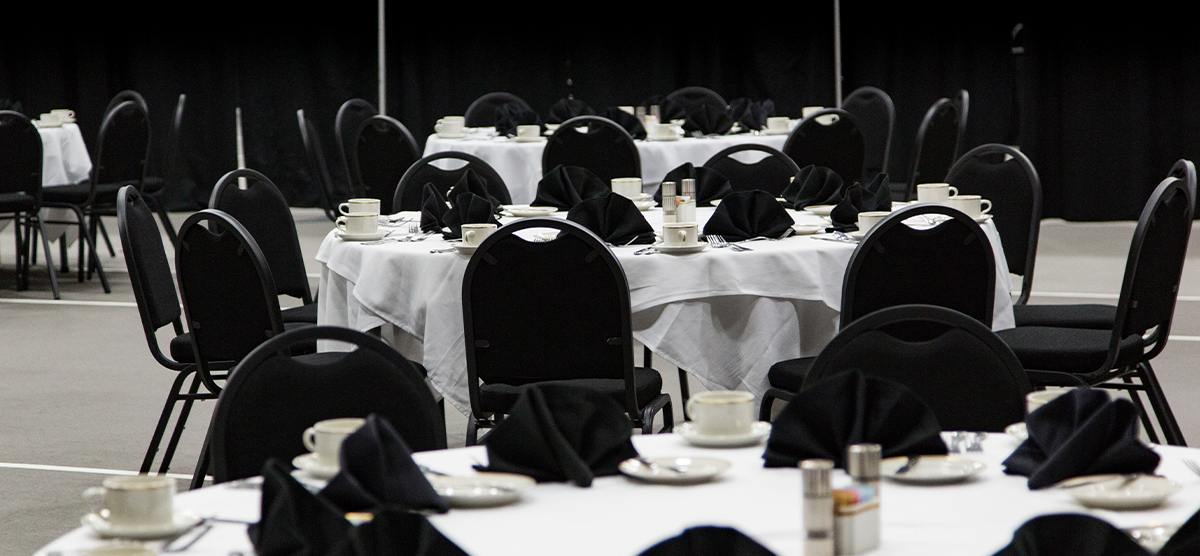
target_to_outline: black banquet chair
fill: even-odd
[[[624,407],[634,427],[650,434],[655,416],[662,409],[665,432],[672,429],[673,417],[670,395],[662,393],[662,376],[652,368],[634,368],[629,292],[625,273],[609,248],[590,231],[571,221],[552,218],[530,218],[501,227],[482,243],[468,263],[462,285],[470,410],[466,444],[476,444],[478,429],[492,427],[507,413],[527,384],[545,382],[577,384],[610,396]],[[560,234],[550,242],[528,242],[516,233],[529,228],[551,228]],[[540,277],[535,285],[529,281],[530,275]]]
[[[728,102],[713,90],[699,86],[687,86],[674,91],[667,95],[665,99],[682,107],[686,113],[690,113],[707,105],[724,110],[728,110]]]
[[[464,114],[465,123],[466,127],[488,127],[496,125],[496,118],[498,110],[506,105],[514,105],[524,110],[533,111],[532,107],[525,101],[516,95],[505,92],[492,92],[484,95],[473,101]]]
[[[864,141],[864,172],[861,183],[870,183],[877,175],[888,171],[889,157],[895,122],[895,109],[893,101],[885,91],[874,87],[865,86],[852,91],[842,102],[840,108],[853,115],[860,126]]]
[[[288,461],[307,452],[301,440],[304,430],[319,421],[332,418],[365,417],[375,412],[389,422],[413,451],[444,449],[448,445],[441,411],[417,367],[385,343],[362,332],[338,327],[319,326],[293,330],[268,340],[245,357],[232,372],[216,405],[208,434],[209,460],[199,462],[193,484],[204,478],[206,467],[210,468],[214,484],[258,475],[269,457]],[[318,341],[337,341],[351,345],[355,349],[294,356],[288,349]]]
[[[332,180],[321,142],[312,121],[306,117],[303,109],[297,109],[297,118],[301,139],[305,152],[309,176],[312,183],[319,191],[325,204],[322,208],[327,218],[331,221],[336,221],[338,213]]]
[[[358,98],[352,98],[343,103],[336,114],[334,128],[335,140],[337,144],[339,157],[344,169],[344,176],[349,191],[353,191],[355,182],[349,156],[352,150],[352,145],[357,139],[356,133],[364,121],[373,116],[379,115],[376,107],[368,101]]]
[[[471,154],[453,151],[444,151],[427,156],[412,164],[401,178],[394,192],[392,208],[392,212],[409,211],[420,211],[423,192],[425,184],[431,183],[444,195],[455,185],[468,169],[485,179],[488,192],[500,200],[502,204],[512,204],[511,196],[503,179],[494,168],[485,161]],[[443,160],[463,161],[463,166],[450,170],[443,169],[434,164]]]
[[[764,190],[776,197],[781,196],[782,192],[789,184],[791,179],[800,172],[799,166],[789,157],[778,150],[766,145],[747,143],[726,148],[712,156],[704,163],[704,167],[714,170],[729,180],[733,191]],[[734,156],[740,153],[748,153],[748,156],[762,156],[759,160],[752,162],[743,162]]]
[[[385,200],[394,196],[397,187],[405,173],[421,156],[415,139],[403,124],[391,117],[378,115],[363,121],[356,132],[356,137],[348,154],[354,194],[360,197]]]
[[[562,123],[549,138],[543,152],[542,165],[543,176],[558,165],[586,167],[606,184],[610,184],[613,178],[641,177],[641,161],[637,147],[629,133],[616,122],[597,116],[579,116]]]
[[[865,157],[865,140],[856,118],[847,111],[832,108],[816,112],[803,119],[792,131],[785,143],[782,151],[801,167],[812,165],[828,167],[838,174],[847,185],[862,180]]]
[[[961,119],[960,109],[958,104],[945,97],[935,102],[927,111],[918,129],[911,158],[909,179],[903,192],[906,200],[915,198],[917,185],[925,183],[943,183],[951,167],[957,159]]]
[[[60,292],[57,280],[57,270],[50,255],[49,243],[40,214],[42,203],[42,176],[43,160],[41,136],[29,119],[18,111],[0,111],[0,220],[13,219],[16,248],[16,286],[18,290],[28,289],[33,237],[40,237],[44,250],[54,299],[60,299]]]

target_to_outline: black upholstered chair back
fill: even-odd
[[[216,483],[259,475],[267,458],[278,458],[288,461],[307,452],[301,440],[305,429],[322,420],[334,418],[365,417],[373,413],[380,415],[393,426],[411,449],[420,451],[446,448],[446,436],[438,406],[418,369],[394,349],[362,332],[338,327],[309,327],[287,332],[260,345],[234,368],[217,403],[210,428],[211,470]],[[353,351],[335,351],[295,356],[289,355],[288,347],[312,343],[319,340],[336,340],[354,345]]]
[[[411,165],[401,178],[394,192],[392,212],[409,211],[420,211],[424,186],[431,183],[444,195],[454,186],[469,169],[486,180],[488,192],[499,199],[502,204],[512,204],[511,196],[503,179],[494,168],[485,161],[471,154],[453,151],[444,151],[422,158]],[[450,170],[444,170],[433,163],[441,160],[457,160],[465,162],[463,166]]]
[[[181,308],[175,284],[175,277],[171,270],[158,226],[151,211],[138,191],[132,186],[125,186],[118,191],[117,204],[118,227],[124,256],[144,330],[153,356],[166,367],[181,371],[184,365],[164,356],[155,335],[156,330],[173,324],[175,336],[183,333]]]
[[[880,173],[888,171],[889,157],[895,121],[895,109],[893,101],[887,93],[875,87],[862,87],[853,91],[842,102],[841,109],[855,116],[862,132],[864,143],[864,168],[863,183],[867,183]]]
[[[357,139],[356,133],[364,121],[373,116],[378,115],[378,110],[374,105],[363,99],[353,98],[342,104],[336,115],[334,130],[340,160],[345,170],[346,185],[353,191],[356,183],[350,164],[350,154],[352,150],[352,146]]]
[[[1040,180],[1035,168],[1024,154],[1012,147],[996,144],[980,145],[962,156],[949,171],[946,180],[958,189],[959,194],[974,194],[990,200],[992,204],[990,212],[1002,242],[1010,273],[1022,276],[1022,290],[1016,304],[1024,304],[1028,299],[1031,290],[1042,208],[1042,198]]]
[[[840,175],[846,185],[862,180],[865,156],[865,144],[863,135],[856,118],[844,110],[831,108],[816,112],[803,119],[792,131],[784,145],[783,151],[801,168],[811,164],[830,168]]]
[[[333,193],[331,177],[320,139],[312,122],[306,118],[303,109],[298,109],[297,114],[298,124],[302,142],[304,146],[308,168],[308,172],[317,188],[321,191],[326,203],[324,211],[329,220],[335,221],[338,215],[336,204],[338,198]]]
[[[1196,183],[1197,179],[1195,166],[1190,160],[1184,159],[1179,159],[1173,166],[1168,176],[1184,180],[1194,204],[1196,199]]]
[[[209,208],[222,211],[233,217],[248,231],[260,248],[271,270],[277,293],[301,299],[306,304],[312,302],[312,297],[294,220],[286,200],[271,180],[259,172],[248,169],[238,169],[227,173],[219,179],[210,196]],[[239,189],[239,178],[245,178],[246,189]]]
[[[870,230],[857,247],[846,270],[843,286],[841,324],[843,328],[865,315],[887,307],[906,304],[928,304],[950,308],[976,319],[990,328],[995,300],[995,256],[986,234],[978,224],[958,210],[939,205],[921,204],[898,209]],[[904,220],[927,215],[914,221],[920,228],[909,227]],[[941,221],[931,227],[924,227],[931,217]]]
[[[417,144],[411,133],[402,123],[388,116],[377,115],[364,120],[356,131],[356,141],[352,143],[349,157],[353,187],[357,196],[383,200],[393,197],[402,177],[412,164],[421,158]]]
[[[706,105],[724,110],[728,110],[728,102],[716,92],[710,89],[699,86],[688,86],[677,90],[667,95],[666,100],[678,104],[685,112],[690,113]]]
[[[135,184],[140,190],[142,181],[145,176],[149,151],[150,131],[148,116],[144,109],[133,101],[125,101],[118,104],[106,114],[102,123],[92,172],[93,196],[97,184]]]
[[[484,95],[473,101],[464,114],[465,123],[466,127],[488,127],[496,125],[496,119],[497,111],[502,107],[510,104],[518,106],[525,110],[533,111],[532,107],[525,101],[516,95],[505,92],[492,92]]]
[[[610,184],[612,179],[626,177],[641,177],[641,164],[639,152],[630,134],[616,122],[597,116],[580,116],[566,121],[551,135],[543,152],[542,165],[543,175],[559,165],[584,167],[591,171],[605,183]]]
[[[5,110],[0,112],[0,207],[20,205],[29,211],[41,206],[43,157],[41,136],[35,127],[26,116],[18,112]]]
[[[729,147],[715,154],[704,163],[704,167],[712,169],[728,179],[733,191],[764,190],[778,198],[790,182],[790,179],[799,174],[800,168],[792,159],[780,151],[768,146],[749,143]],[[749,163],[738,160],[733,154],[750,152],[766,154],[761,159]]]
[[[957,157],[961,118],[958,105],[950,100],[943,97],[933,104],[926,113],[919,127],[914,144],[910,175],[907,191],[910,199],[916,196],[916,185],[924,183],[944,183],[947,174]]]
[[[1022,421],[1025,415],[1025,396],[1031,389],[1029,379],[1015,354],[986,326],[977,320],[954,310],[932,305],[901,305],[879,310],[857,320],[844,329],[826,346],[815,360],[803,383],[808,386],[834,374],[853,369],[901,383],[912,390],[931,407],[943,430],[1002,431],[1012,423]]]

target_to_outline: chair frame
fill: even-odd
[[[349,191],[355,191],[355,181],[353,171],[350,166],[350,153],[347,147],[349,141],[356,140],[361,122],[372,116],[379,115],[378,109],[368,101],[360,98],[353,98],[344,102],[339,108],[335,117],[334,132],[340,158],[344,168],[346,181]],[[351,127],[349,119],[359,111],[371,115]]]
[[[489,127],[496,124],[495,108],[504,104],[515,104],[530,111],[534,111],[526,101],[514,94],[500,91],[483,94],[472,102],[464,113],[464,118],[467,127]],[[486,109],[491,109],[490,118],[483,118],[481,112]],[[497,100],[501,101],[498,105]]]
[[[397,186],[392,202],[392,212],[400,212],[406,210],[403,205],[404,193],[416,178],[418,173],[437,160],[448,159],[460,160],[466,162],[465,166],[478,173],[487,181],[489,194],[497,195],[502,204],[512,204],[511,196],[503,179],[493,167],[481,158],[467,153],[455,151],[443,151],[421,158],[411,165],[401,178]],[[416,195],[417,206],[407,208],[411,211],[420,211],[420,196]],[[444,172],[457,172],[462,168],[454,170],[440,170]],[[444,195],[453,184],[441,191]],[[414,185],[418,188],[423,188],[424,183]]]
[[[57,269],[50,253],[49,243],[40,213],[43,204],[42,195],[43,185],[42,144],[39,132],[27,116],[15,111],[2,110],[0,114],[0,118],[12,118],[23,128],[19,131],[28,137],[28,148],[31,156],[36,150],[37,161],[30,160],[29,165],[28,186],[22,191],[9,191],[13,193],[23,193],[31,198],[31,205],[28,210],[0,215],[0,220],[9,219],[14,220],[14,233],[16,245],[16,257],[17,267],[16,286],[18,290],[28,289],[30,267],[32,263],[30,255],[31,249],[36,251],[36,239],[40,236],[44,251],[54,299],[61,299],[57,276]],[[21,230],[23,225],[26,230],[23,237]],[[37,229],[33,230],[36,223]]]
[[[886,124],[886,136],[881,164],[879,171],[883,173],[888,172],[891,146],[893,141],[895,124],[896,112],[893,100],[884,90],[875,87],[866,86],[853,90],[842,102],[840,108],[854,114],[845,108],[846,104],[852,99],[864,98],[864,100],[873,97],[880,99],[880,103],[885,107],[888,117]],[[868,157],[864,154],[864,178],[866,184],[875,177],[866,175],[868,170],[866,161]],[[860,127],[863,119],[859,118]],[[866,144],[864,131],[864,146]],[[860,131],[865,130],[861,126]]]
[[[586,115],[572,118],[562,123],[547,140],[542,159],[542,175],[546,174],[556,166],[560,164],[588,167],[573,161],[564,162],[551,160],[557,153],[551,148],[556,138],[561,134],[565,137],[567,133],[580,135],[575,128],[587,127],[590,133],[593,126],[599,126],[616,130],[632,154],[633,162],[637,170],[636,175],[612,177],[642,177],[642,164],[640,154],[632,137],[620,124],[600,116]],[[603,181],[610,181],[611,177],[607,179],[597,174]],[[587,168],[595,173],[594,168]]]
[[[181,181],[183,172],[180,152],[180,146],[182,141],[181,130],[186,100],[186,94],[180,93],[172,121],[172,125],[168,138],[166,158],[166,171],[162,185],[157,191],[149,191],[148,187],[142,189],[143,197],[157,214],[161,223],[173,245],[178,244],[178,235],[170,219],[162,198],[164,192],[169,185]]]
[[[702,86],[687,86],[676,90],[668,94],[664,99],[675,103],[685,108],[685,111],[691,111],[687,109],[698,104],[711,105],[715,107],[719,105],[728,111],[729,103],[719,94],[713,90]]]
[[[912,200],[916,194],[916,186],[921,183],[943,182],[946,176],[932,177],[919,176],[921,160],[925,145],[925,138],[933,124],[934,117],[947,107],[955,112],[957,119],[955,126],[955,132],[956,136],[953,142],[953,149],[950,161],[947,166],[947,173],[958,157],[958,151],[960,143],[959,135],[964,125],[963,120],[963,114],[959,106],[948,98],[942,98],[935,102],[926,112],[918,129],[913,148],[913,153],[910,163],[910,170],[908,182],[905,192],[906,200]]]
[[[369,185],[363,182],[359,157],[359,143],[367,127],[376,123],[380,123],[400,132],[404,138],[403,142],[409,149],[414,164],[422,158],[421,153],[411,132],[402,123],[395,119],[384,115],[376,115],[363,120],[354,133],[354,140],[351,144],[351,150],[348,154],[349,168],[352,179],[351,183],[352,189],[359,197],[374,198]],[[400,182],[399,177],[394,185],[390,188],[393,195]],[[383,194],[377,198],[384,199]],[[396,153],[398,157],[402,153]],[[408,168],[404,168],[406,173]]]
[[[792,154],[801,134],[817,126],[828,127],[818,121],[817,118],[832,115],[838,116],[839,120],[831,125],[844,125],[843,119],[849,122],[862,139],[862,129],[855,116],[847,111],[837,108],[829,108],[812,113],[803,119],[789,134],[782,149],[783,153],[792,158],[797,165],[802,167],[811,164],[825,166],[818,161],[797,160]],[[863,156],[857,171],[850,175],[843,175],[835,168],[831,168],[839,174],[846,183],[852,183],[857,179],[861,179],[864,173],[865,163],[865,139],[863,145]]]
[[[334,199],[332,180],[315,126],[305,115],[303,109],[297,109],[297,118],[301,139],[305,150],[310,173],[315,184],[321,193],[326,205],[322,208],[327,218],[332,222],[336,221],[339,214]]]
[[[757,162],[751,163],[744,163],[730,156],[741,152],[751,151],[764,153],[786,165],[793,176],[799,174],[801,168],[790,157],[781,151],[770,146],[753,143],[746,143],[728,147],[718,152],[705,161],[703,166],[718,171],[715,164],[723,159],[730,159],[734,162],[746,167],[752,167],[763,162],[767,157]],[[781,188],[780,191],[771,191],[776,197],[783,193]],[[740,191],[744,189],[735,188],[734,191]]]

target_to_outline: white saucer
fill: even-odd
[[[1007,426],[1004,432],[1016,440],[1024,442],[1028,438],[1028,430],[1025,422],[1020,422]]]
[[[447,500],[452,507],[467,508],[493,507],[509,504],[519,500],[523,492],[536,484],[534,479],[523,475],[503,473],[480,472],[473,475],[455,476],[428,476],[430,483],[438,494]]]
[[[908,457],[898,457],[885,459],[881,463],[881,475],[897,482],[914,484],[935,485],[962,482],[982,472],[987,467],[984,463],[972,460],[950,456],[920,456],[917,462],[901,475],[896,472],[908,463]]]
[[[805,210],[818,216],[826,217],[829,216],[836,206],[837,205],[812,205],[805,207],[804,211]]]
[[[690,444],[702,447],[719,448],[730,448],[751,446],[759,444],[769,436],[771,431],[771,423],[763,421],[758,421],[753,424],[749,433],[738,435],[712,435],[701,433],[692,422],[685,422],[676,426],[674,430]]]
[[[791,227],[796,234],[797,235],[810,235],[825,232],[826,226],[800,224],[796,224]]]
[[[453,244],[453,248],[459,253],[468,255],[472,254],[477,250],[478,246],[470,245],[461,242]]]
[[[701,242],[694,245],[676,245],[670,246],[663,244],[658,244],[654,245],[654,249],[660,252],[668,254],[683,254],[696,253],[701,251],[709,246],[706,242]]]
[[[973,219],[977,223],[983,224],[992,219],[992,214],[983,214]]]
[[[658,457],[646,459],[654,464],[648,466],[635,458],[627,459],[619,464],[618,469],[624,475],[645,482],[667,484],[696,484],[714,479],[732,466],[730,462],[722,459],[701,457]]]
[[[523,143],[531,143],[545,141],[547,138],[540,136],[531,138],[521,137],[516,137],[514,142]]]
[[[63,123],[61,121],[53,123],[44,123],[39,120],[33,120],[36,127],[41,128],[53,128],[62,127]]]
[[[1124,475],[1093,475],[1073,478],[1058,484],[1059,489],[1066,489],[1082,504],[1087,507],[1116,510],[1140,510],[1158,507],[1169,497],[1182,489],[1182,485],[1164,477],[1149,475],[1136,476],[1130,480]]]
[[[314,478],[327,480],[332,478],[338,473],[339,468],[335,466],[328,466],[320,464],[317,458],[316,454],[310,453],[295,457],[291,463],[298,469],[310,476]]]
[[[652,200],[640,201],[634,201],[635,206],[641,211],[645,212],[651,210],[656,206],[656,202]]]
[[[83,556],[155,556],[158,554],[153,550],[146,547],[140,542],[123,542],[118,541],[111,543],[102,545],[83,552]]]
[[[860,231],[856,231],[848,232],[847,235],[854,239],[861,241],[866,236],[869,231]]]
[[[178,510],[175,514],[172,522],[163,524],[135,526],[124,526],[116,527],[110,524],[107,519],[95,513],[89,513],[81,518],[81,524],[91,528],[102,538],[158,539],[177,535],[199,524],[203,519],[190,511]]]
[[[547,216],[559,210],[557,207],[521,205],[508,205],[502,208],[509,214],[515,217],[530,217]]]
[[[466,133],[456,134],[444,134],[438,133],[438,137],[442,139],[461,139],[466,138],[467,134]]]
[[[674,141],[679,141],[680,137],[676,135],[674,136],[664,136],[656,137],[648,136],[647,139],[653,141],[667,142]]]
[[[335,230],[335,235],[339,238],[345,241],[373,241],[383,239],[390,231],[388,230],[379,230],[373,233],[359,234],[350,233],[339,230]]]
[[[765,129],[760,132],[765,135],[786,135],[790,133],[790,130],[773,130]]]

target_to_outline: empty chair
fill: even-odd
[[[728,110],[728,102],[716,92],[708,88],[697,86],[687,86],[674,91],[667,95],[666,100],[677,104],[683,108],[686,113],[690,113],[706,105],[724,110]]]
[[[606,183],[610,185],[612,178],[641,177],[641,161],[637,148],[628,132],[613,121],[597,116],[579,116],[563,123],[550,137],[543,152],[542,167],[543,175],[559,165],[585,167]]]
[[[185,178],[182,141],[181,130],[186,98],[186,94],[180,94],[172,120],[171,128],[166,147],[165,176],[156,182],[153,178],[147,178],[142,187],[143,198],[152,209],[156,211],[163,227],[173,244],[177,243],[177,233],[170,219],[165,207],[166,197],[169,188],[177,188],[182,186],[182,182]]]
[[[59,299],[60,293],[57,281],[57,272],[50,254],[49,243],[40,214],[42,202],[42,175],[43,163],[42,140],[35,126],[22,113],[11,111],[0,111],[0,220],[13,219],[16,248],[16,285],[19,290],[28,289],[33,237],[40,236],[44,250],[54,298]]]
[[[742,191],[760,189],[779,197],[790,181],[800,170],[797,164],[788,156],[770,146],[748,143],[729,147],[715,154],[704,163],[704,167],[712,169],[728,179],[733,191]],[[760,152],[766,155],[754,162],[741,162],[735,155],[741,153],[755,153],[749,156],[757,156]]]
[[[862,180],[865,156],[865,140],[855,117],[846,111],[838,109],[825,109],[812,114],[805,118],[792,130],[782,150],[800,167],[811,165],[827,167],[838,173],[847,185]]]
[[[491,165],[476,156],[456,151],[445,151],[426,156],[411,165],[401,178],[394,192],[392,206],[392,212],[409,211],[420,211],[423,191],[426,184],[432,184],[444,195],[454,186],[465,173],[469,169],[486,180],[489,193],[499,199],[504,204],[512,204],[511,196],[504,181]],[[450,170],[445,170],[434,164],[442,160],[457,160],[465,163],[460,167]]]
[[[918,129],[910,165],[910,174],[905,191],[906,200],[916,196],[916,185],[924,183],[944,183],[947,174],[957,157],[961,118],[958,105],[944,97],[933,104],[927,111]]]
[[[493,92],[484,95],[473,101],[464,114],[465,123],[466,127],[489,127],[495,125],[497,112],[502,107],[509,104],[516,105],[525,110],[533,110],[527,102],[513,94],[505,92]]]
[[[325,204],[322,208],[329,221],[335,221],[338,215],[332,183],[323,149],[315,128],[312,122],[306,118],[303,109],[298,109],[297,117],[301,138],[305,151],[309,175],[314,185],[319,191]]]
[[[348,158],[351,170],[353,190],[357,196],[383,200],[393,197],[402,177],[411,165],[421,158],[417,144],[409,130],[398,121],[387,116],[372,116],[361,123],[356,133],[356,140],[352,143]]]
[[[340,160],[344,169],[344,175],[349,191],[354,191],[356,182],[351,167],[350,154],[357,139],[357,132],[364,121],[373,116],[378,115],[378,110],[374,105],[363,99],[355,98],[348,100],[340,106],[335,119],[334,131]]]
[[[961,89],[955,99],[960,115],[959,124],[958,139],[955,152],[957,157],[959,154],[967,152],[966,137],[966,130],[968,121],[969,107],[969,94],[967,90]]]
[[[874,87],[862,87],[853,91],[842,102],[841,109],[855,116],[860,127],[864,142],[864,166],[863,183],[869,183],[876,175],[888,171],[888,165],[895,120],[895,108],[892,100],[886,92]]]

